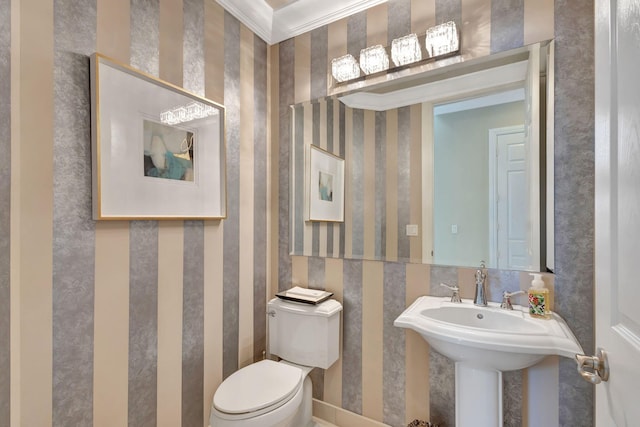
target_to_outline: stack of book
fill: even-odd
[[[297,286],[287,290],[277,293],[276,296],[281,299],[285,300],[314,305],[323,302],[333,296],[333,293],[321,290],[302,288]]]

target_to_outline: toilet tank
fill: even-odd
[[[342,306],[338,301],[331,299],[316,305],[290,302],[275,298],[268,302],[267,310],[268,316],[269,344],[270,353],[290,362],[311,367],[329,368],[339,357],[340,317]]]

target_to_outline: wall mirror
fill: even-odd
[[[478,266],[482,261],[490,268],[531,271],[553,271],[553,83],[553,42],[543,42],[513,50],[467,60],[447,61],[448,65],[358,90],[294,105],[291,109],[291,172],[290,217],[291,255],[298,255],[425,263],[456,266]],[[344,222],[308,221],[309,187],[315,183],[309,176],[308,151],[312,144],[345,160],[344,193]]]

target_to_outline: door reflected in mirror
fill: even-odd
[[[524,90],[514,90],[435,106],[433,121],[433,154],[434,158],[433,173],[433,263],[443,265],[477,265],[481,259],[491,268],[529,270],[534,268],[534,251],[531,240],[529,201],[529,180],[528,175],[530,154],[526,143]]]

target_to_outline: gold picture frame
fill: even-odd
[[[91,56],[92,140],[92,191],[93,219],[98,220],[173,219],[221,219],[226,217],[225,107],[100,54],[96,53]]]

